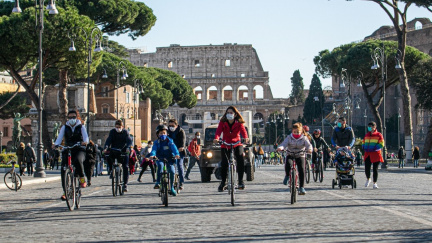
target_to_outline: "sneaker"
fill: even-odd
[[[223,192],[225,189],[225,183],[221,182],[218,188],[218,192]]]
[[[306,193],[305,189],[302,187],[299,189],[299,195],[305,195]]]
[[[289,176],[285,176],[284,181],[283,179],[283,184],[286,185],[288,185]]]
[[[171,187],[171,194],[174,196],[178,195],[177,194],[176,189],[175,191],[174,187]]]
[[[66,201],[66,198],[64,194],[61,196],[61,200],[63,201]]]
[[[157,182],[154,187],[154,189],[159,189],[160,187],[160,186]]]
[[[124,185],[123,186],[123,190],[124,192],[128,192],[128,189],[126,184]]]
[[[139,177],[137,180],[138,182],[142,182],[142,181]]]
[[[179,187],[180,190],[183,190],[184,188],[184,186],[182,182]]]
[[[82,188],[86,188],[87,187],[87,183],[85,182],[85,178],[81,178],[79,179],[80,183],[80,187]]]
[[[365,187],[368,187],[371,181],[370,179],[367,179],[365,185]]]
[[[89,181],[87,184],[87,186],[91,186],[91,182]]]
[[[378,187],[377,183],[374,183],[373,185],[373,189],[378,189]]]
[[[187,175],[185,178],[186,180],[190,180],[190,179]]]
[[[245,184],[243,182],[239,182],[238,187],[239,190],[244,190],[245,188]]]

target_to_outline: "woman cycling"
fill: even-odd
[[[220,137],[223,132],[223,140],[227,143],[235,143],[242,140],[240,138],[244,138],[247,144],[249,140],[248,135],[244,126],[245,122],[239,112],[233,105],[227,108],[225,113],[221,119],[217,128],[215,136],[214,143],[218,143]],[[237,163],[238,181],[238,189],[245,190],[245,186],[243,181],[244,169],[243,147],[241,143],[234,145],[234,153],[235,159]],[[232,150],[227,146],[223,144],[221,146],[221,174],[222,180],[218,188],[218,192],[223,192],[228,172],[228,159]]]
[[[284,185],[287,185],[291,168],[293,161],[296,161],[299,177],[299,181],[300,185],[299,194],[303,195],[307,194],[304,188],[305,178],[305,152],[312,153],[312,146],[304,131],[301,123],[295,123],[291,134],[287,136],[280,146],[277,149],[277,151],[282,151],[285,149],[288,151],[286,159],[285,168],[285,178],[283,182]],[[293,153],[297,153],[302,151],[306,151],[299,154],[290,154]]]

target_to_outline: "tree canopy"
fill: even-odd
[[[19,113],[24,114],[28,112],[30,108],[27,106],[26,102],[26,98],[19,94],[14,97],[13,97],[9,103],[0,109],[0,119],[7,119],[12,118],[14,117],[14,113]],[[14,93],[10,92],[0,93],[0,104],[4,104],[6,101],[12,97]]]
[[[304,89],[303,79],[300,74],[300,72],[301,71],[297,70],[293,72],[293,77],[291,77],[291,84],[292,88],[290,96],[290,103],[294,105],[300,104],[304,102],[305,99],[303,91]]]
[[[314,74],[310,85],[308,96],[305,101],[305,103],[303,111],[303,116],[307,123],[311,124],[316,122],[315,119],[317,119],[321,120],[322,113],[322,109],[324,105],[325,99],[322,88],[322,86],[321,82],[319,78],[316,74]],[[316,96],[318,100],[315,99]]]

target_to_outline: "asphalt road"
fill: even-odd
[[[284,174],[282,165],[266,165],[257,170],[255,181],[246,183],[246,190],[237,192],[237,206],[231,206],[228,193],[217,193],[218,182],[200,183],[198,169],[194,168],[184,190],[176,197],[171,197],[169,207],[163,207],[151,180],[150,174],[145,172],[142,184],[136,181],[137,175],[131,177],[129,191],[123,196],[114,198],[111,193],[110,181],[107,176],[93,178],[92,186],[85,189],[80,209],[70,212],[64,201],[58,200],[62,193],[60,180],[25,185],[17,192],[0,189],[0,225],[2,230],[0,242],[195,242],[234,242],[271,241],[284,242],[288,241],[311,242],[402,241],[406,242],[419,241],[430,242],[432,238],[432,218],[431,213],[432,195],[430,191],[432,177],[430,172],[420,169],[403,169],[392,168],[387,171],[380,171],[378,182],[380,189],[364,188],[365,179],[363,169],[357,170],[356,178],[358,183],[357,189],[345,188],[341,190],[331,188],[331,180],[335,174],[333,169],[326,171],[323,184],[312,182],[306,186],[307,195],[298,197],[298,203],[290,205],[288,189],[282,183]]]

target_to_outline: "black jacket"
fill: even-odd
[[[104,147],[106,148],[111,146],[113,148],[122,149],[123,152],[132,145],[132,140],[127,129],[123,129],[120,133],[115,130],[117,129],[112,129],[109,134]]]
[[[420,159],[420,155],[419,150],[414,149],[412,156],[412,157],[416,160]]]
[[[186,150],[186,137],[185,132],[179,125],[176,130],[173,132],[170,130],[168,130],[168,135],[172,140],[173,138],[174,143],[178,149],[182,147]],[[180,152],[180,154],[184,156],[185,155],[185,151]]]
[[[315,143],[317,149],[320,150],[328,149],[329,146],[328,145],[325,140],[321,136],[317,138],[314,136],[313,135],[313,139]]]
[[[398,159],[405,159],[406,154],[405,153],[404,149],[400,148],[398,152]]]
[[[331,138],[332,145],[336,147],[336,146],[343,147],[348,146],[352,147],[353,146],[355,142],[355,138],[354,133],[351,127],[347,126],[345,128],[341,128],[337,127],[334,129],[332,139]]]
[[[97,150],[95,145],[92,145],[88,144],[86,148],[86,162],[90,163],[94,163],[96,162]]]

